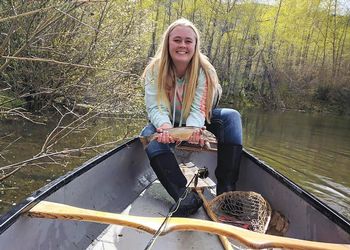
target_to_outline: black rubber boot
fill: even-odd
[[[173,214],[174,217],[186,217],[193,214],[197,212],[198,209],[202,206],[203,202],[197,193],[193,192],[194,191],[189,191],[186,197],[182,200],[181,201],[179,207],[178,207]],[[174,211],[176,204],[171,208],[171,211]],[[185,191],[185,187],[182,191],[183,192]]]
[[[158,178],[161,183],[172,198],[173,198],[176,203],[184,193],[186,189],[187,181],[185,177],[181,171],[179,166],[174,155],[170,152],[153,157],[150,161],[151,166]],[[194,192],[190,191],[185,198],[181,200],[180,205],[177,210],[173,215],[178,216],[184,217],[195,213],[202,205],[202,201],[198,195]]]
[[[236,183],[238,179],[239,173],[241,156],[242,152],[242,145],[218,144],[217,167],[215,173],[217,180],[217,186],[216,190],[217,196],[225,192],[234,191],[236,190]]]

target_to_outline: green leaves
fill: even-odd
[[[224,96],[227,101],[254,103],[258,105],[274,106],[278,107],[284,102],[291,106],[298,107],[300,92],[311,100],[313,94],[312,90],[323,84],[342,86],[347,82],[349,69],[350,56],[349,13],[336,0],[279,0],[273,5],[259,4],[252,0],[236,1],[201,0],[178,1],[168,0],[156,1],[148,0],[132,1],[122,0],[87,2],[59,1],[47,0],[45,1],[14,1],[13,6],[7,1],[0,2],[0,55],[0,88],[10,87],[11,94],[17,98],[26,95],[29,108],[37,110],[49,107],[53,104],[69,105],[86,100],[106,103],[114,110],[137,110],[142,113],[142,86],[138,78],[149,59],[154,53],[163,32],[171,22],[180,17],[184,17],[194,22],[201,32],[202,51],[208,56],[216,68],[224,89]],[[135,93],[134,102],[125,99],[125,107],[121,108],[122,98],[128,97],[130,93]]]

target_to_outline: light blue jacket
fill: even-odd
[[[166,123],[172,124],[177,123],[180,127],[184,124],[187,126],[203,127],[205,122],[205,115],[207,92],[206,77],[202,68],[201,67],[198,78],[197,87],[188,117],[184,118],[183,115],[183,108],[182,101],[184,93],[180,94],[182,97],[175,94],[171,101],[171,110],[168,110],[167,105],[162,102],[158,106],[157,97],[158,92],[157,83],[157,69],[147,71],[145,77],[145,101],[148,118],[153,125],[157,128]],[[176,78],[176,83],[175,90],[177,91],[185,89],[184,86],[186,84],[185,79]]]

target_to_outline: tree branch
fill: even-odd
[[[31,15],[41,12],[49,11],[50,9],[54,8],[54,6],[50,6],[48,7],[39,9],[27,12],[12,16],[3,18],[0,19],[0,23],[2,22],[11,20]]]
[[[22,168],[28,165],[28,163],[32,163],[35,161],[40,160],[46,158],[52,159],[52,157],[62,155],[66,155],[79,152],[80,153],[84,151],[97,149],[102,147],[117,144],[123,139],[115,141],[114,141],[92,146],[87,146],[82,148],[68,149],[56,152],[34,156],[33,158],[29,159],[16,163],[1,167],[0,166],[0,171],[4,171],[15,168],[15,170],[11,171],[11,172],[0,177],[0,181],[2,181],[21,169]]]
[[[15,60],[30,61],[41,62],[52,63],[61,65],[78,67],[83,68],[97,70],[103,70],[115,72],[126,75],[131,75],[139,77],[139,75],[133,74],[129,72],[121,71],[116,69],[112,69],[97,67],[88,65],[78,64],[63,62],[52,59],[41,58],[35,57],[27,58],[29,57],[25,57],[7,56],[2,56],[2,58],[7,59]]]

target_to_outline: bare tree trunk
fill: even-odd
[[[156,14],[155,19],[153,23],[154,27],[153,25],[152,40],[151,45],[148,53],[148,57],[150,57],[154,55],[156,50],[156,39],[158,23],[160,7],[159,6],[159,1],[157,1],[156,10]]]
[[[225,33],[233,32],[229,29],[232,28],[232,27],[229,27],[229,23],[227,19],[225,19],[221,29],[221,35],[218,36],[218,39],[216,43],[216,46],[214,54],[211,58],[213,63],[215,63],[219,51],[221,47],[222,38],[223,38]],[[239,0],[234,0],[231,6],[231,1],[227,1],[226,15],[232,16],[231,15],[231,13],[236,5],[236,2]],[[233,26],[235,28],[239,19],[239,18],[237,15],[234,23]]]
[[[168,16],[167,25],[168,27],[171,23],[172,9],[172,0],[169,0],[167,3],[167,14]]]
[[[316,43],[314,46],[312,54],[312,59],[311,57],[310,62],[314,65],[318,67],[319,65],[320,46]],[[321,33],[319,32],[317,32],[316,41],[320,41],[320,37]]]
[[[253,59],[255,54],[255,50],[256,44],[258,40],[258,35],[256,34],[252,34],[251,36],[250,34],[249,42],[250,42],[247,53],[247,58],[246,63],[244,68],[243,77],[245,84],[249,89],[250,87],[250,77],[253,63]]]
[[[271,37],[271,41],[269,47],[267,55],[267,59],[266,61],[263,57],[262,59],[264,67],[264,74],[269,84],[269,90],[271,97],[271,102],[272,100],[274,106],[279,105],[279,99],[278,94],[276,90],[277,85],[275,79],[274,75],[275,67],[274,63],[276,51],[275,53],[275,43],[277,28],[278,21],[283,0],[280,0],[279,3],[278,7],[277,12],[274,19],[274,24],[272,33]]]
[[[181,18],[183,14],[184,4],[184,0],[181,0],[180,3],[180,8],[177,12],[177,18]]]
[[[238,81],[240,74],[240,69],[242,64],[244,64],[243,59],[245,57],[244,54],[244,50],[247,39],[248,41],[248,36],[250,28],[250,26],[247,26],[245,30],[245,32],[243,38],[241,38],[240,44],[238,48],[237,57],[236,55],[235,69],[233,74],[233,78],[232,83],[234,86],[234,90],[239,90],[240,85],[239,87],[238,85],[239,83]]]
[[[329,3],[326,15],[327,15],[326,30],[324,35],[323,46],[323,54],[321,66],[321,69],[324,70],[324,68],[326,57],[327,42],[328,38],[328,34],[330,23],[330,14],[331,4]],[[329,0],[331,1],[333,0]]]
[[[191,15],[191,20],[193,23],[195,19],[195,15],[197,7],[197,0],[194,0],[193,5],[194,5],[193,8],[192,17]]]
[[[333,25],[333,29],[332,46],[332,81],[334,85],[336,78],[336,73],[337,57],[336,53],[337,47],[337,0],[335,0],[334,5]]]
[[[211,7],[213,9],[208,26],[207,32],[206,35],[206,41],[208,41],[207,46],[207,56],[210,58],[212,58],[212,50],[213,46],[214,38],[217,28],[217,21],[218,13],[217,0],[215,0],[215,1]],[[219,5],[221,4],[221,0],[219,0]],[[209,24],[212,22],[212,25]]]
[[[338,57],[339,58],[338,60],[336,72],[336,75],[339,75],[339,73],[343,59],[345,43],[347,36],[348,32],[347,32],[349,28],[350,24],[350,14],[349,16],[345,26],[343,30],[342,39],[340,39],[341,41],[341,46],[339,46],[340,49],[338,51],[340,50]]]
[[[211,56],[213,43],[214,39],[215,32],[216,30],[217,20],[215,17],[213,20],[213,25],[211,33],[208,41],[207,51],[207,55],[209,58],[213,57]]]
[[[313,35],[313,31],[314,31],[312,27],[314,25],[311,25],[306,36],[305,42],[303,48],[302,56],[300,64],[300,69],[301,69],[306,65],[304,64],[308,61],[310,45],[310,41]]]
[[[232,94],[232,90],[234,87],[234,83],[232,83],[231,63],[232,57],[232,44],[231,46],[232,41],[232,37],[230,37],[227,46],[227,63],[225,66],[226,69],[224,74],[227,81],[228,87],[226,91],[226,95],[225,99],[229,99],[227,98]]]
[[[260,67],[261,58],[263,53],[263,50],[261,50],[256,53],[258,53],[258,57],[255,63],[255,67],[253,67],[253,71],[254,70],[251,74],[251,77],[249,78],[250,82],[250,85],[253,89],[254,84],[256,80],[257,74],[258,76],[258,71]]]

